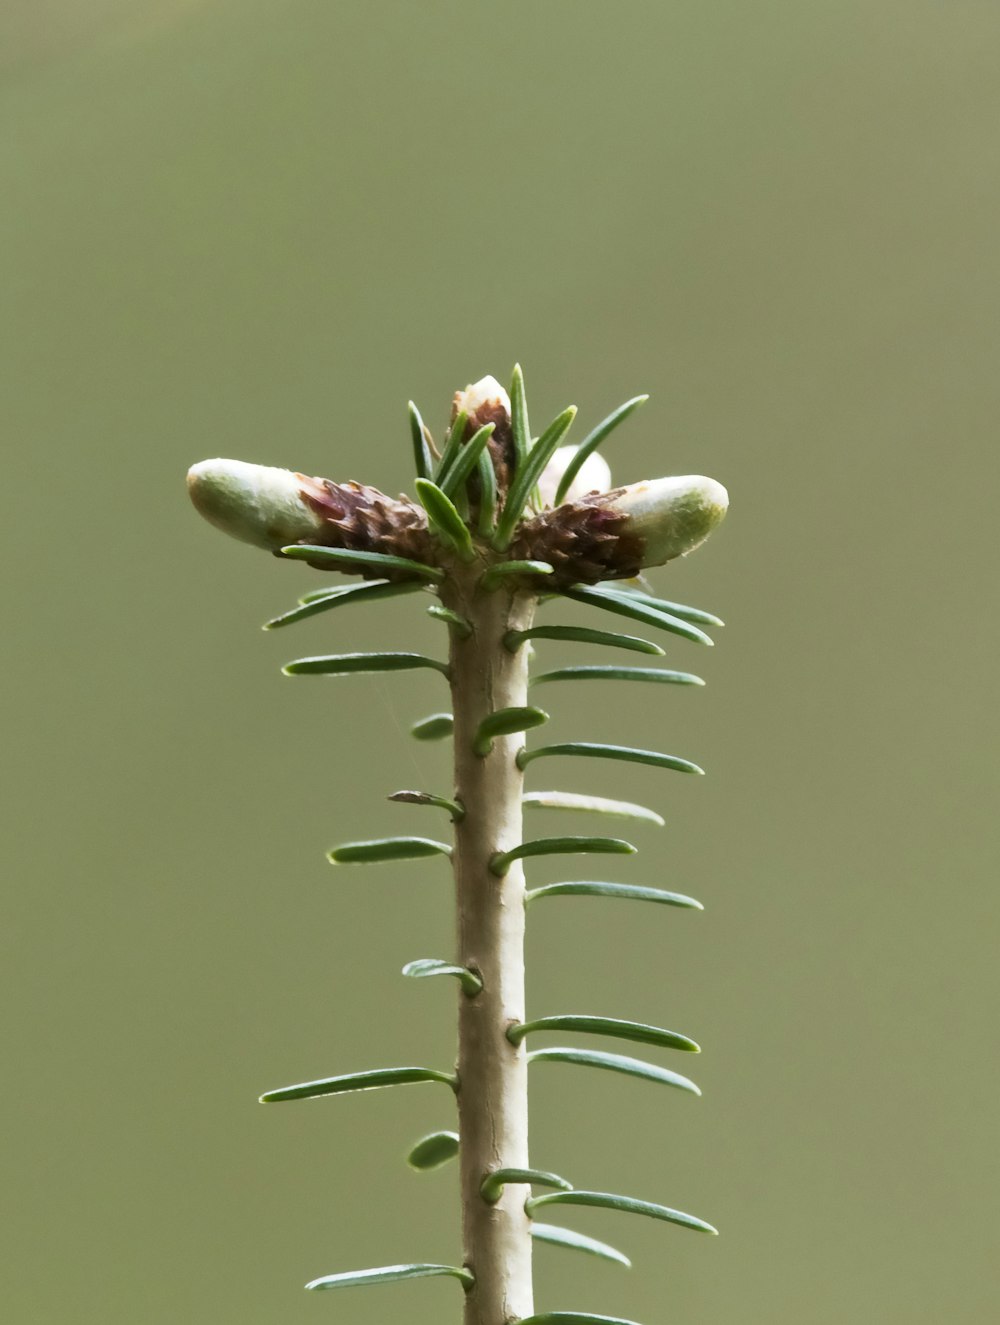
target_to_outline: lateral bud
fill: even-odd
[[[279,554],[282,547],[298,543],[391,554],[436,565],[436,545],[428,534],[425,511],[406,497],[394,499],[372,487],[354,482],[339,483],[279,468],[226,459],[212,459],[195,464],[186,477],[191,498],[198,512],[217,528],[239,540]],[[379,578],[405,578],[405,572],[371,572]],[[346,574],[365,574],[357,568],[344,566]]]
[[[683,476],[645,481],[569,500],[521,525],[511,550],[512,557],[545,561],[555,569],[547,583],[554,587],[633,577],[643,569],[683,556],[699,547],[723,518],[728,506],[728,495],[724,486],[705,476]]]
[[[577,501],[591,493],[607,491],[611,485],[611,472],[606,460],[595,450],[584,461],[562,499],[567,502]],[[577,452],[577,447],[570,445],[556,449],[537,482],[543,506],[553,506],[557,490],[564,474]]]

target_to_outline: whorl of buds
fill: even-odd
[[[609,466],[595,450],[587,456],[558,507],[552,507],[560,481],[579,450],[571,446],[556,447],[556,425],[570,414],[567,410],[551,427],[550,460],[537,479],[543,510],[525,520],[520,509],[527,496],[522,479],[515,489],[520,524],[503,507],[516,466],[510,398],[495,378],[487,376],[454,395],[451,421],[465,419],[460,442],[452,428],[440,501],[449,502],[448,480],[461,446],[488,424],[493,425],[486,452],[495,474],[495,497],[508,523],[490,549],[484,538],[480,551],[492,562],[494,550],[504,550],[510,560],[544,562],[553,567],[549,588],[632,577],[642,570],[687,554],[702,544],[727,513],[727,490],[713,479],[696,475],[655,479],[611,488]],[[192,466],[187,483],[194,506],[213,525],[239,540],[275,552],[295,543],[400,557],[435,566],[447,561],[454,539],[442,539],[438,527],[430,528],[425,508],[405,496],[394,499],[372,487],[354,482],[338,483],[285,469],[216,458]],[[471,550],[470,533],[479,522],[480,474],[465,467],[465,494],[454,493],[456,501],[467,500],[466,519],[451,507],[453,520],[467,523],[462,533]],[[406,569],[368,566],[368,577],[406,578]],[[595,430],[594,438],[632,410],[637,401],[625,405]],[[347,573],[367,574],[356,568]]]

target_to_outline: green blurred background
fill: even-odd
[[[187,507],[182,475],[193,460],[223,454],[399,489],[410,482],[405,402],[412,395],[438,429],[455,387],[523,362],[536,421],[575,401],[584,427],[638,390],[653,398],[609,447],[618,480],[705,471],[730,486],[731,518],[701,553],[653,576],[661,592],[720,612],[729,624],[712,654],[677,641],[669,661],[701,671],[709,688],[655,696],[568,686],[549,696],[556,737],[654,744],[707,764],[707,780],[593,765],[542,770],[532,781],[635,797],[663,809],[667,829],[635,829],[643,854],[612,877],[677,886],[705,900],[704,916],[576,899],[540,906],[529,933],[530,1008],[644,1017],[697,1036],[702,1101],[604,1074],[540,1067],[533,1091],[533,1160],[587,1185],[667,1201],[717,1222],[719,1241],[597,1211],[566,1221],[632,1252],[632,1273],[543,1247],[536,1256],[538,1304],[688,1325],[988,1322],[996,1305],[996,567],[999,10],[972,0],[667,0],[663,3],[336,3],[326,0],[5,0],[0,15],[2,150],[5,858],[4,1318],[20,1325],[456,1321],[459,1291],[445,1282],[306,1296],[303,1281],[341,1268],[458,1256],[454,1172],[415,1176],[401,1162],[409,1142],[452,1117],[443,1093],[419,1088],[264,1110],[256,1094],[292,1080],[399,1062],[450,1062],[452,991],[399,979],[404,960],[451,950],[447,872],[433,862],[333,874],[322,852],[339,839],[432,829],[425,812],[384,803],[396,786],[447,786],[446,751],[410,741],[408,722],[443,704],[439,677],[285,681],[281,661],[327,648],[442,647],[441,631],[405,599],[262,636],[257,626],[322,579],[219,537]]]

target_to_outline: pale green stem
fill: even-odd
[[[528,1168],[527,1060],[523,1044],[515,1046],[507,1039],[507,1028],[524,1020],[524,874],[518,861],[501,880],[489,869],[494,853],[508,851],[522,841],[522,774],[514,760],[524,741],[520,734],[496,738],[488,755],[477,755],[472,747],[479,724],[493,711],[527,704],[527,649],[511,652],[502,644],[506,633],[531,627],[536,597],[504,586],[486,594],[476,587],[482,566],[458,570],[441,588],[442,601],[472,625],[469,636],[451,631],[450,663],[454,719],[455,795],[466,812],[455,828],[453,863],[456,884],[459,964],[478,973],[484,985],[477,995],[459,994],[458,1104],[464,1261],[476,1278],[466,1296],[465,1325],[502,1325],[533,1313],[530,1222],[523,1207],[530,1190],[525,1184],[509,1184],[495,1203],[485,1201],[480,1190],[486,1174],[499,1168]]]

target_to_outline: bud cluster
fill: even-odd
[[[557,507],[553,503],[561,481],[578,448],[563,445],[553,452],[535,487],[540,506],[517,526],[508,555],[510,559],[543,562],[553,566],[552,586],[632,577],[642,570],[685,555],[703,543],[727,512],[728,496],[724,487],[713,479],[698,475],[652,479],[612,488],[609,466],[596,451],[588,453]],[[295,471],[218,458],[194,465],[187,476],[193,504],[208,521],[231,536],[274,552],[295,543],[402,556],[435,565],[442,560],[440,541],[435,539],[423,507],[406,497],[391,498],[368,485],[310,477]],[[495,498],[501,505],[510,492],[518,462],[508,393],[493,377],[486,377],[454,395],[451,427],[464,415],[461,443],[466,444],[486,423],[494,426],[485,448],[495,477]],[[482,494],[479,476],[473,470],[465,494],[471,529],[476,526]],[[479,553],[496,562],[496,551],[480,539]]]

